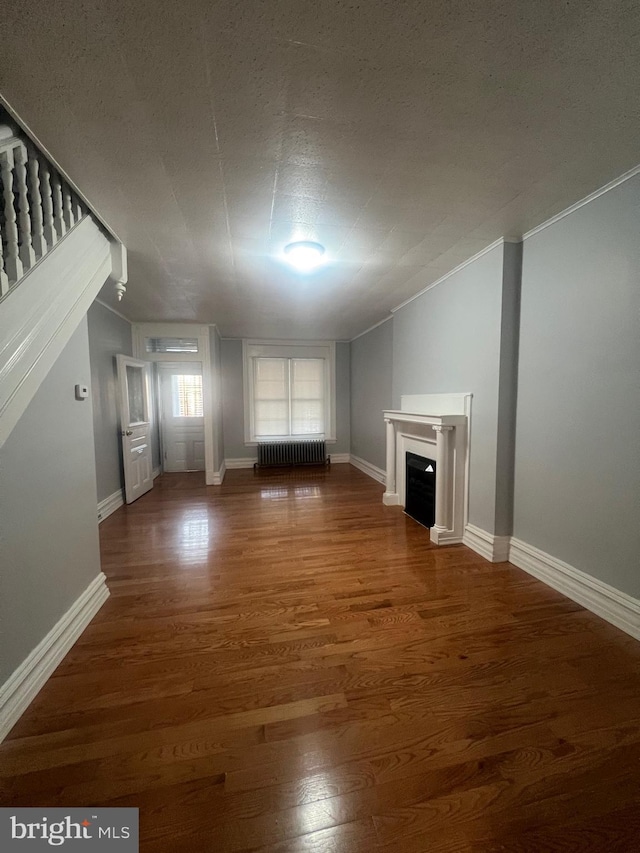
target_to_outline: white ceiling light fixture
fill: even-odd
[[[284,252],[287,261],[296,269],[301,272],[309,272],[316,268],[322,263],[325,250],[324,246],[316,242],[310,241],[298,241],[285,245]]]

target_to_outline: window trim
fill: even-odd
[[[253,375],[253,358],[258,357],[289,358],[322,358],[325,362],[325,398],[327,402],[326,422],[327,428],[323,439],[331,444],[336,442],[336,372],[335,341],[295,341],[243,339],[243,387],[244,409],[244,446],[257,446],[259,440],[255,437],[253,395],[252,390],[254,386]],[[280,440],[274,437],[274,441]]]

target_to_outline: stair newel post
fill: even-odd
[[[44,159],[39,159],[40,183],[42,203],[43,219],[43,233],[48,247],[52,247],[56,243],[58,238],[54,222],[54,213],[51,182],[51,175],[48,162]]]
[[[54,216],[54,222],[58,238],[63,237],[67,230],[63,212],[63,207],[62,188],[60,176],[57,172],[53,172],[51,180]]]
[[[20,279],[23,273],[23,268],[19,252],[19,240],[14,201],[14,178],[13,174],[14,164],[13,148],[0,153],[0,168],[3,186],[6,242],[7,246],[5,266],[7,275],[10,283],[14,283]]]
[[[23,142],[15,148],[15,173],[17,188],[19,236],[19,250],[24,272],[28,270],[34,265],[36,259],[32,239],[32,226],[27,179],[27,149]]]
[[[27,164],[31,202],[32,239],[33,247],[37,259],[44,257],[48,248],[44,233],[43,206],[39,169],[39,163],[36,151],[31,147],[29,147]]]

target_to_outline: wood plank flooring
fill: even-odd
[[[0,749],[1,797],[4,806],[138,805],[144,853],[195,851],[283,853],[507,853],[640,851],[640,645],[509,564],[492,565],[463,546],[433,547],[425,529],[381,501],[382,487],[349,465],[336,465],[330,470],[228,471],[222,488],[203,487],[201,475],[165,475],[133,506],[121,509],[101,525],[103,567],[113,594]]]

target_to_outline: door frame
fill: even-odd
[[[216,484],[214,456],[214,389],[210,342],[210,329],[209,325],[163,322],[165,323],[144,323],[134,324],[132,328],[132,338],[134,357],[153,363],[166,362],[198,362],[202,364],[205,459],[205,481],[207,486]],[[152,353],[146,351],[146,339],[150,337],[196,337],[198,341],[198,353]],[[162,468],[164,461],[161,457]]]

